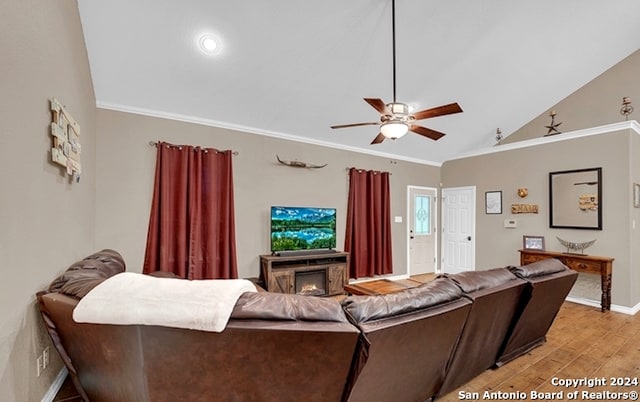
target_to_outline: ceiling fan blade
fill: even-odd
[[[384,141],[386,137],[381,133],[379,133],[374,139],[371,143],[371,145],[378,144]]]
[[[420,120],[434,117],[462,112],[463,111],[460,106],[456,103],[452,103],[450,104],[444,105],[437,107],[429,109],[423,110],[413,114],[415,120]]]
[[[335,125],[331,126],[332,129],[336,129],[354,127],[360,126],[375,125],[379,125],[379,123],[377,122],[368,122],[366,123],[358,123],[339,125]]]
[[[377,98],[364,98],[364,100],[368,103],[374,108],[382,115],[388,115],[392,116],[393,115],[391,111],[387,108],[386,104],[381,99]]]
[[[428,128],[416,125],[410,125],[409,130],[415,133],[429,138],[433,140],[437,140],[444,136],[445,134]]]

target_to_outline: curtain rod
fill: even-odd
[[[366,169],[359,168],[353,167],[346,167],[345,169],[347,172],[351,170],[352,169],[357,169],[355,170],[361,173],[361,172],[365,172],[368,170]],[[377,171],[372,171],[375,173],[387,173],[390,175],[392,175],[393,174],[389,172]]]
[[[152,146],[157,147],[158,143],[157,141],[149,141],[149,145]],[[231,153],[235,156],[239,155],[239,153],[238,151],[234,151]],[[171,144],[170,145],[174,146],[178,146],[180,145],[175,145]]]

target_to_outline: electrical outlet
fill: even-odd
[[[43,358],[41,354],[37,359],[37,377],[39,377],[40,376],[43,369]]]
[[[42,357],[43,359],[43,370],[47,368],[49,365],[50,361],[49,346],[47,346],[43,351]]]

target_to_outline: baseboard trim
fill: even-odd
[[[640,311],[640,303],[639,303],[632,307],[628,307],[611,304],[611,311],[625,314],[630,315],[634,315]],[[566,301],[598,308],[598,309],[602,308],[600,302],[593,300],[569,296],[566,299]]]
[[[60,390],[67,376],[68,372],[67,368],[63,367],[58,374],[49,388],[46,394],[42,398],[41,402],[53,402],[57,394]]]

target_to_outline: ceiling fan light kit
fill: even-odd
[[[380,130],[384,137],[391,139],[397,139],[402,137],[408,132],[409,128],[406,123],[402,122],[392,121],[388,121],[390,122],[383,123]]]
[[[380,125],[380,132],[370,144],[377,144],[382,142],[386,139],[396,139],[400,138],[410,131],[416,134],[429,138],[433,140],[438,140],[446,134],[428,128],[413,124],[414,121],[462,112],[462,108],[457,103],[453,103],[432,108],[413,113],[408,105],[396,101],[396,67],[395,12],[395,0],[392,0],[392,38],[393,70],[393,102],[387,104],[379,98],[364,98],[365,101],[380,113],[380,122],[375,122],[357,123],[331,126],[332,129],[336,129],[370,125]]]

